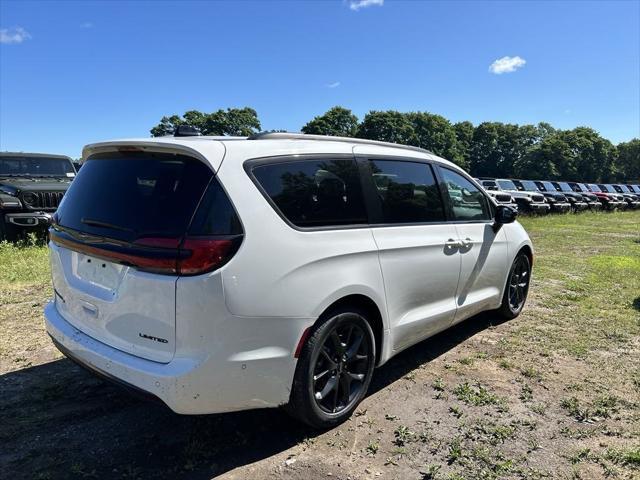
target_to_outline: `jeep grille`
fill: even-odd
[[[61,201],[65,192],[58,191],[48,192],[36,192],[26,191],[21,193],[21,200],[26,207],[30,209],[49,209],[56,210]]]

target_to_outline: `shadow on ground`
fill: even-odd
[[[64,359],[6,374],[0,377],[0,417],[4,426],[0,431],[0,463],[7,478],[113,477],[176,478],[207,479],[238,467],[272,456],[320,433],[296,423],[279,410],[258,410],[238,413],[201,416],[179,416],[162,405],[136,399],[120,389],[94,377],[67,359]],[[497,321],[485,313],[473,318],[407,350],[376,371],[369,394],[380,391],[415,368],[440,356],[460,343]]]

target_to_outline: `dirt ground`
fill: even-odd
[[[0,287],[0,478],[148,478],[225,479],[266,478],[309,479],[321,478],[350,479],[640,478],[640,213],[616,214],[619,226],[612,228],[603,216],[587,215],[559,220],[534,219],[525,222],[537,248],[533,287],[525,313],[513,321],[500,323],[490,313],[473,318],[406,351],[376,371],[370,392],[350,421],[327,432],[314,431],[297,423],[278,410],[261,410],[230,414],[189,417],[176,415],[162,405],[139,400],[91,375],[60,355],[45,335],[41,310],[51,294],[47,283],[4,282]]]

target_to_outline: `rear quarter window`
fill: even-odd
[[[325,227],[361,224],[367,224],[367,219],[357,165],[354,159],[310,159],[304,160],[253,166],[252,173],[260,187],[283,216],[294,225],[300,227]]]

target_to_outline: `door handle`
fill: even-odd
[[[458,240],[450,239],[449,239],[445,242],[445,246],[453,248],[459,248],[462,246],[462,242]]]
[[[462,248],[469,248],[473,246],[473,240],[467,237],[467,238],[463,240],[462,239],[460,243]]]

